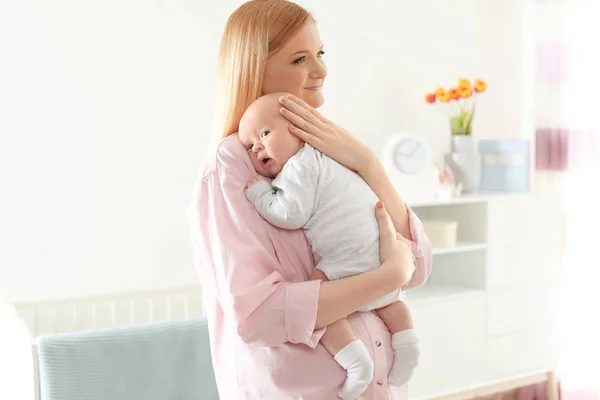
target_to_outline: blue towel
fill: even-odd
[[[211,360],[207,325],[204,319],[189,319],[150,324],[113,328],[89,332],[47,335],[37,338],[40,382],[41,400],[216,400],[218,396]]]

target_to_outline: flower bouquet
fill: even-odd
[[[450,121],[452,135],[472,135],[472,124],[476,106],[476,97],[487,90],[487,82],[477,79],[474,85],[467,79],[462,78],[458,80],[458,86],[449,89],[439,88],[433,93],[428,93],[425,97],[426,102],[432,104],[436,103],[440,104],[449,117]]]

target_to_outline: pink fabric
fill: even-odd
[[[314,400],[337,399],[337,395],[346,374],[319,342],[324,330],[314,331],[320,285],[319,281],[307,281],[314,268],[311,249],[302,230],[289,231],[276,228],[262,219],[245,197],[243,188],[256,174],[251,165],[246,152],[236,136],[232,135],[220,143],[215,152],[207,157],[201,171],[188,212],[196,268],[201,280],[210,332],[212,356],[218,388],[222,399],[275,400],[295,399]],[[390,388],[386,381],[393,359],[390,333],[375,312],[350,314],[349,319],[357,335],[366,345],[375,363],[375,377],[364,396],[365,400],[406,399],[406,388]],[[418,218],[409,209],[416,268],[409,287],[421,285],[430,275],[432,263],[431,247]]]
[[[562,171],[567,169],[568,161],[569,130],[563,129],[555,129],[541,128],[536,130],[536,169],[541,170],[547,170]]]
[[[540,128],[536,130],[536,169],[541,170],[562,171],[592,168],[598,166],[600,143],[598,139],[600,135],[597,131],[591,130],[558,129],[544,128]]]

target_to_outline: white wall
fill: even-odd
[[[0,14],[0,36],[14,38],[0,49],[7,62],[0,65],[0,87],[9,87],[0,94],[1,174],[3,185],[0,216],[0,296],[14,301],[139,289],[195,282],[184,213],[198,168],[208,143],[219,36],[227,17],[242,1],[170,0],[118,0],[94,1],[57,0],[50,2],[4,2]],[[316,15],[327,51],[329,69],[323,113],[369,143],[375,149],[380,149],[389,133],[406,129],[426,135],[437,157],[449,148],[447,120],[423,101],[424,92],[453,84],[458,77],[485,78],[490,90],[481,100],[474,128],[477,138],[528,136],[526,84],[522,0],[369,0],[309,0],[300,2]]]

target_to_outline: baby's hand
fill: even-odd
[[[259,182],[265,180],[260,176],[258,176],[253,179],[247,184],[246,189],[247,190],[253,185]]]

